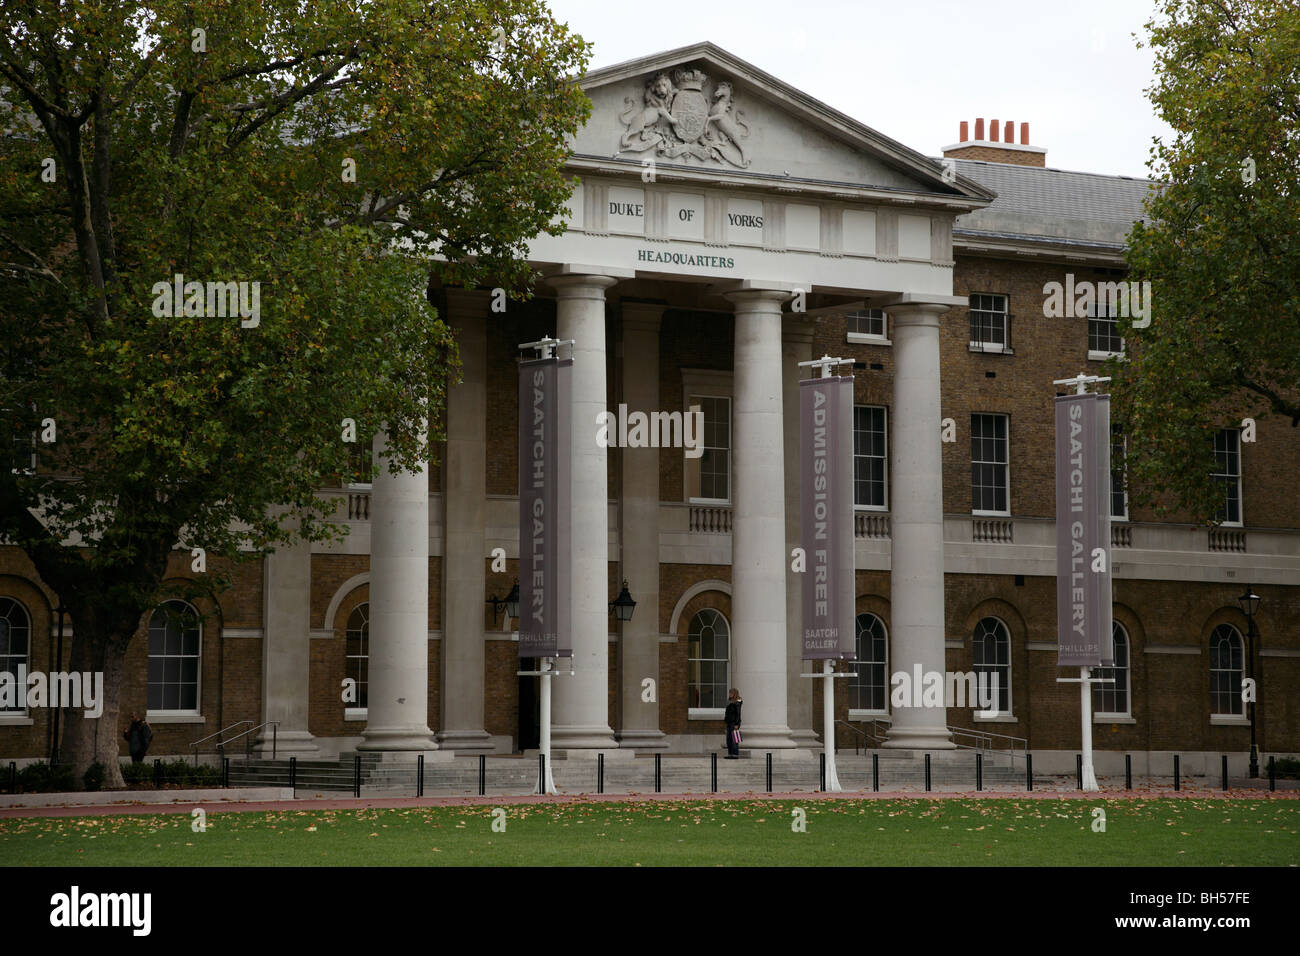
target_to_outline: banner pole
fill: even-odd
[[[1080,675],[1082,731],[1082,789],[1087,792],[1097,792],[1099,788],[1094,771],[1093,754],[1090,666],[1080,666]]]
[[[823,686],[823,736],[826,761],[825,788],[826,792],[841,792],[842,788],[839,782],[836,769],[836,755],[834,732],[834,695],[833,662],[827,658],[823,663],[823,674],[825,678]]]
[[[542,792],[546,794],[557,793],[552,775],[551,744],[551,712],[552,692],[551,681],[552,677],[551,658],[542,658],[540,670],[540,736],[539,747],[544,759],[544,788]]]

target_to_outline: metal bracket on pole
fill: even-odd
[[[1076,394],[1086,394],[1086,386],[1089,384],[1112,381],[1110,377],[1091,376],[1081,371],[1077,376],[1069,379],[1053,380],[1053,384],[1074,386],[1076,390]]]
[[[825,785],[825,792],[841,792],[842,788],[839,782],[836,767],[834,733],[834,693],[832,679],[839,678],[848,678],[856,676],[856,672],[845,672],[837,673],[833,671],[833,660],[823,659],[823,670],[819,673],[801,673],[801,677],[813,679],[827,679],[823,692],[823,741],[826,758]]]
[[[552,338],[548,334],[538,341],[520,344],[516,347],[521,350],[533,349],[537,352],[536,359],[552,358],[555,349],[566,344],[572,348],[577,340],[560,340]]]
[[[825,353],[822,358],[798,363],[798,367],[815,367],[821,370],[820,378],[828,378],[833,377],[832,372],[833,368],[840,365],[853,365],[856,360],[849,358],[833,358]]]
[[[539,749],[544,758],[545,777],[542,786],[538,792],[553,794],[558,792],[553,780],[550,744],[551,712],[551,678],[555,676],[573,676],[572,662],[568,671],[560,671],[553,669],[554,658],[541,658],[540,671],[517,672],[517,676],[537,676],[541,678],[541,698],[540,702],[541,718]]]

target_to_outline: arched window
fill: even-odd
[[[11,674],[17,691],[14,702],[0,707],[0,713],[13,714],[26,714],[26,687],[18,683],[18,668],[28,663],[30,648],[30,619],[23,605],[11,598],[0,598],[0,672]]]
[[[883,713],[888,713],[888,642],[886,629],[880,618],[870,613],[857,614],[856,623],[855,648],[857,661],[855,667],[857,674],[849,680],[849,709]]]
[[[162,603],[152,614],[149,623],[148,641],[149,653],[147,699],[148,712],[198,714],[201,641],[201,622],[198,612],[190,605],[177,599]]]
[[[1218,715],[1243,715],[1244,705],[1242,700],[1243,654],[1243,645],[1240,633],[1232,625],[1222,624],[1215,628],[1210,640],[1210,682],[1212,713]]]
[[[1094,710],[1098,716],[1130,716],[1129,675],[1130,647],[1127,633],[1119,622],[1113,622],[1112,631],[1114,665],[1101,667],[1093,669],[1093,677],[1111,679],[1114,683],[1104,684],[1093,684]]]
[[[688,702],[690,708],[723,708],[727,705],[730,675],[730,636],[729,623],[719,611],[706,607],[695,614],[690,623],[688,641]]]
[[[992,692],[996,686],[995,709],[999,715],[1009,715],[1011,711],[1011,666],[1009,633],[1005,625],[997,618],[987,617],[978,622],[973,633],[972,643],[974,670],[976,674],[977,686],[981,695]]]
[[[345,676],[356,681],[356,702],[347,704],[347,709],[366,709],[368,705],[368,630],[369,612],[368,603],[361,603],[349,615],[346,629]]]

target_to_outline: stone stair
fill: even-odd
[[[880,750],[861,754],[837,754],[838,777],[844,792],[872,791],[872,752],[878,758],[880,791],[924,791],[924,756],[920,751]],[[361,753],[361,787],[363,796],[415,795],[416,789],[416,760]],[[486,759],[486,792],[490,795],[527,795],[535,791],[538,767],[535,751],[524,755],[489,755]],[[451,760],[425,761],[425,795],[477,795],[480,765],[477,755],[461,754]],[[662,754],[661,759],[661,793],[708,793],[711,788],[711,763],[709,754]],[[296,783],[298,794],[354,791],[354,755],[346,755],[337,760],[297,760]],[[604,792],[654,794],[654,755],[645,753],[630,757],[623,754],[608,755],[604,762]],[[740,760],[718,759],[718,791],[734,793],[766,793],[766,762],[763,752],[746,751]],[[975,754],[966,750],[932,752],[931,757],[931,789],[938,791],[973,791],[975,787]],[[816,791],[819,786],[819,751],[802,751],[790,756],[773,756],[772,791]],[[597,760],[592,756],[571,757],[558,750],[553,756],[552,775],[559,791],[573,794],[597,792]],[[289,786],[290,766],[288,759],[231,761],[230,786]],[[984,760],[983,785],[986,790],[1021,790],[1025,784],[1023,761],[1010,766],[1007,755]]]

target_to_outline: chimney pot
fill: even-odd
[[[959,142],[967,142],[969,137],[969,121],[960,121]]]
[[[1028,122],[1021,122],[1020,127],[1020,143],[1023,145],[1029,145],[1029,126]]]
[[[1004,142],[1011,144],[1015,144],[1014,126],[1014,122],[1009,120],[1005,122],[1004,137]]]
[[[996,119],[990,119],[990,134],[989,139],[993,142],[999,142],[999,121]]]
[[[975,140],[980,141],[984,139],[984,126],[985,122],[983,118],[977,118],[975,122]]]

